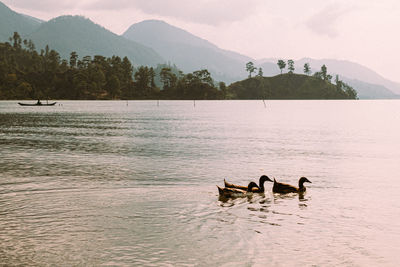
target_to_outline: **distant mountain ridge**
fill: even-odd
[[[38,29],[27,37],[35,43],[37,47],[44,47],[48,44],[51,49],[58,51],[63,58],[69,58],[70,52],[75,51],[80,57],[90,55],[90,56],[99,55],[110,57],[114,55],[122,57],[127,56],[134,65],[155,65],[159,63],[163,63],[164,59],[160,56],[152,49],[136,42],[127,39],[115,34],[99,25],[86,18],[79,16],[61,16],[46,22],[42,23]]]
[[[123,36],[131,40],[134,40],[147,46],[151,47],[165,59],[174,63],[185,72],[190,72],[204,68],[208,69],[216,80],[222,80],[226,82],[232,82],[246,77],[245,65],[252,58],[237,53],[219,48],[215,45],[184,30],[168,24],[163,21],[155,20],[147,20],[130,26]]]
[[[113,33],[101,26],[94,23],[88,19],[78,16],[62,16],[46,22],[13,11],[0,1],[0,42],[5,42],[16,30],[23,39],[32,39],[38,50],[43,49],[48,44],[50,48],[59,52],[63,58],[68,59],[71,52],[76,51],[80,57],[88,55],[95,55],[128,57],[134,65],[144,65],[153,66],[157,64],[169,62],[176,65],[185,72],[190,72],[201,69],[208,69],[216,81],[224,81],[228,83],[244,79],[248,75],[245,69],[245,64],[250,61],[255,62],[256,67],[262,67],[264,76],[272,76],[280,73],[275,59],[256,60],[241,54],[219,48],[215,45],[184,30],[159,20],[149,20],[134,24],[121,36]],[[400,94],[400,84],[386,79],[375,72],[359,64],[348,61],[328,59],[317,60],[308,58],[304,58],[295,62],[296,72],[301,74],[304,62],[309,62],[314,72],[319,70],[321,65],[325,64],[328,68],[328,72],[332,74],[339,74],[342,80],[348,83],[358,91],[360,98],[398,98]]]
[[[157,20],[149,20],[134,24],[122,35],[128,38],[144,44],[155,49],[161,55],[166,59],[176,64],[182,69],[187,72],[202,68],[207,68],[213,75],[216,80],[221,80],[227,82],[238,81],[248,76],[245,70],[245,64],[250,61],[256,62],[257,67],[262,67],[265,76],[273,76],[280,73],[275,61],[269,59],[257,60],[229,51],[221,49],[207,41],[193,35],[186,31],[168,24],[166,22]],[[295,62],[297,73],[302,73],[303,66],[305,62],[309,62],[314,71],[319,71],[321,66],[324,64],[328,67],[328,71],[333,74],[339,74],[342,80],[354,87],[358,92],[360,98],[399,98],[395,93],[400,94],[400,84],[395,83],[383,78],[375,72],[359,64],[353,62],[328,59],[324,60],[318,60],[305,58]]]
[[[336,74],[346,77],[350,79],[356,80],[367,83],[381,85],[385,87],[394,93],[400,94],[400,84],[386,79],[374,71],[364,66],[357,63],[345,60],[327,59],[319,59],[319,60],[308,58],[303,58],[296,62],[301,66],[303,66],[305,62],[310,62],[311,65],[319,69],[324,63],[330,71]]]
[[[22,39],[31,39],[38,50],[44,49],[46,45],[60,53],[62,58],[69,59],[70,53],[74,50],[80,57],[87,56],[100,55],[108,57],[115,55],[122,57],[127,56],[134,65],[144,65],[155,66],[166,61],[151,48],[113,33],[101,26],[96,24],[90,20],[81,16],[60,16],[45,22],[30,16],[17,13],[13,11],[4,4],[0,2],[0,42],[6,42],[12,36],[14,32],[18,32]]]
[[[0,42],[6,42],[12,36],[14,32],[18,32],[21,35],[26,35],[34,31],[41,26],[41,20],[25,15],[15,12],[9,8],[4,4],[0,1]]]

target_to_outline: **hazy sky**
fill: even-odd
[[[148,19],[160,19],[210,41],[220,47],[238,52],[257,59],[266,58],[289,58],[298,59],[303,57],[344,59],[356,62],[369,67],[389,79],[400,82],[400,37],[399,33],[400,21],[400,1],[394,0],[278,0],[171,0],[0,0],[16,11],[46,20],[62,15],[82,15],[120,35],[132,24]]]

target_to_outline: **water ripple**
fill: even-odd
[[[258,101],[199,101],[194,109],[191,102],[161,101],[159,107],[152,101],[113,101],[86,102],[67,101],[61,106],[48,109],[21,108],[11,101],[2,101],[0,107],[0,263],[6,266],[66,266],[107,265],[130,266],[363,266],[396,266],[400,236],[397,215],[400,211],[398,192],[400,188],[398,179],[400,150],[395,145],[400,134],[398,117],[390,116],[398,113],[397,101],[270,101],[267,109]],[[244,184],[257,179],[263,173],[289,183],[295,183],[300,176],[308,176],[312,182],[304,195],[293,194],[285,195],[273,194],[269,183],[265,193],[243,198],[220,200],[215,185],[222,185],[224,178]]]

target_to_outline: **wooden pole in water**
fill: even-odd
[[[266,104],[264,99],[263,100],[264,106],[266,109]]]
[[[126,106],[128,106],[128,99],[126,102]]]
[[[157,107],[159,107],[159,100],[157,100]]]
[[[193,100],[194,106],[195,109],[196,103],[195,105],[195,100]]]

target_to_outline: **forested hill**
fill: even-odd
[[[357,94],[355,90],[346,84],[338,80],[336,84],[332,84],[329,79],[325,79],[321,76],[313,76],[291,73],[287,73],[271,77],[256,77],[233,83],[228,87],[228,91],[232,98],[241,99],[357,99]]]
[[[23,40],[18,33],[14,33],[11,43],[0,43],[0,99],[129,99],[221,99],[223,96],[221,92],[215,85],[208,70],[201,70],[186,74],[179,71],[176,66],[160,65],[154,68],[145,66],[134,67],[128,58],[115,56],[107,57],[100,55],[80,57],[75,51],[70,54],[69,60],[61,59],[60,54],[47,46],[38,53],[33,42],[29,40]]]

